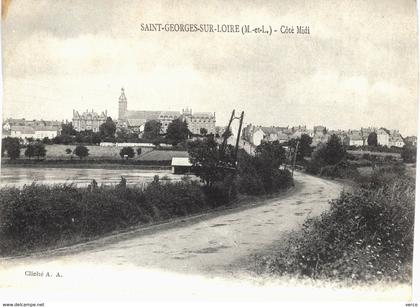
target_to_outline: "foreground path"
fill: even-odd
[[[299,228],[307,217],[318,215],[329,206],[328,200],[337,197],[343,188],[340,184],[299,173],[295,173],[296,188],[280,198],[267,200],[243,210],[234,210],[212,215],[206,219],[196,220],[185,219],[184,223],[178,223],[177,227],[160,227],[147,231],[134,231],[130,233],[115,235],[112,240],[102,239],[53,252],[42,254],[37,256],[0,260],[0,288],[22,286],[30,288],[46,288],[77,289],[95,287],[102,291],[112,284],[112,290],[140,286],[147,290],[148,295],[153,292],[149,287],[158,289],[170,280],[169,275],[180,273],[198,277],[231,277],[231,270],[239,261],[279,240],[288,231]],[[150,278],[151,272],[158,274],[166,274],[163,279]],[[45,276],[26,276],[33,274],[28,271],[41,273]],[[53,277],[45,277],[48,271]]]

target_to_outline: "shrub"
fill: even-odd
[[[199,185],[193,182],[189,183],[179,182],[162,184],[154,182],[145,189],[144,194],[147,202],[152,209],[153,213],[153,217],[155,220],[166,219],[171,217],[182,216],[189,214],[198,212],[207,206],[204,196]]]
[[[106,233],[133,225],[152,222],[199,212],[209,208],[205,195],[198,184],[193,182],[182,182],[162,184],[158,182],[150,184],[144,191],[138,187],[127,187],[125,178],[121,178],[121,182],[116,186],[100,186],[94,181],[87,188],[80,188],[70,185],[57,185],[51,186],[34,184],[20,188],[2,188],[0,202],[0,254],[4,255],[52,246],[75,241]]]
[[[279,167],[284,158],[284,150],[280,145],[273,142],[273,144],[269,143],[264,144],[259,150],[256,156],[252,157],[246,154],[241,155],[239,163],[239,177],[238,182],[240,191],[246,194],[257,195],[265,193],[272,193],[289,187],[293,185],[293,181],[290,172],[286,170],[279,170]]]
[[[412,163],[416,162],[416,157],[417,151],[416,147],[415,147],[411,145],[405,145],[402,150],[401,155],[402,160],[407,163]]]
[[[244,194],[254,195],[258,195],[265,194],[265,190],[262,182],[258,175],[255,173],[242,173],[238,181],[239,191]]]
[[[133,158],[135,154],[134,149],[131,147],[123,147],[120,151],[119,155],[120,155],[121,158]]]
[[[321,168],[320,172],[320,176],[326,177],[346,179],[356,179],[360,175],[357,169],[354,165],[352,165],[345,161],[341,161],[335,165],[328,165]]]
[[[237,197],[237,189],[235,179],[231,176],[226,176],[224,180],[216,182],[210,186],[205,186],[202,188],[205,194],[207,203],[213,208],[222,206],[227,204],[233,200]]]

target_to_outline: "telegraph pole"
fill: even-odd
[[[296,145],[295,150],[293,162],[292,173],[292,178],[293,176],[296,163],[296,158],[299,146],[299,144],[300,140],[298,140]]]
[[[244,115],[244,111],[242,111],[240,119],[239,127],[237,136],[235,152],[235,164],[237,164],[237,155],[238,151],[239,143],[241,132],[242,126]]]
[[[228,132],[229,134],[231,124],[234,118],[235,112],[235,110],[233,110],[227,127],[223,134],[223,141],[221,146],[220,148],[219,155],[220,159],[224,154],[225,149],[228,137]]]

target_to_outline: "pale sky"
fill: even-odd
[[[131,1],[83,0],[64,1],[32,1],[12,0],[7,17],[2,23],[3,38],[4,118],[11,117],[34,119],[72,119],[72,109],[80,110],[93,109],[99,112],[105,110],[116,120],[120,88],[125,87],[129,110],[180,110],[188,106],[195,111],[216,111],[217,125],[226,125],[232,109],[245,110],[245,123],[282,126],[305,124],[309,127],[320,124],[332,129],[346,129],[364,126],[380,126],[400,130],[404,136],[416,134],[417,123],[418,83],[416,4],[413,0],[319,1]],[[311,35],[251,35],[216,33],[186,33],[140,32],[140,23],[192,23],[270,25],[277,28],[283,25],[310,25]]]

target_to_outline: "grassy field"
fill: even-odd
[[[90,145],[86,146],[89,150],[89,158],[96,158],[117,159],[121,159],[119,153],[122,147],[105,147]],[[60,145],[54,144],[56,145],[46,145],[47,154],[46,155],[46,159],[70,159],[71,155],[65,153],[67,148],[74,150],[76,146],[74,145]],[[153,150],[152,148],[142,148],[142,155],[149,152]],[[24,150],[21,152],[21,156],[24,157]],[[136,155],[134,159],[139,159],[140,157]],[[73,155],[73,158],[77,158],[77,156]],[[138,149],[134,147],[135,151]]]
[[[136,153],[134,158],[130,159],[132,161],[170,161],[174,157],[188,157],[188,153],[185,151],[157,150],[147,147],[141,147],[142,152],[140,156],[137,153],[137,147],[133,147]],[[119,154],[122,147],[105,147],[90,145],[85,147],[89,148],[89,156],[82,160],[122,160]],[[74,145],[56,145],[46,145],[45,147],[47,152],[46,155],[45,160],[80,160],[75,154],[67,154],[66,149],[74,150],[76,146]],[[24,147],[21,151],[20,159],[27,159],[24,154],[25,150]]]

